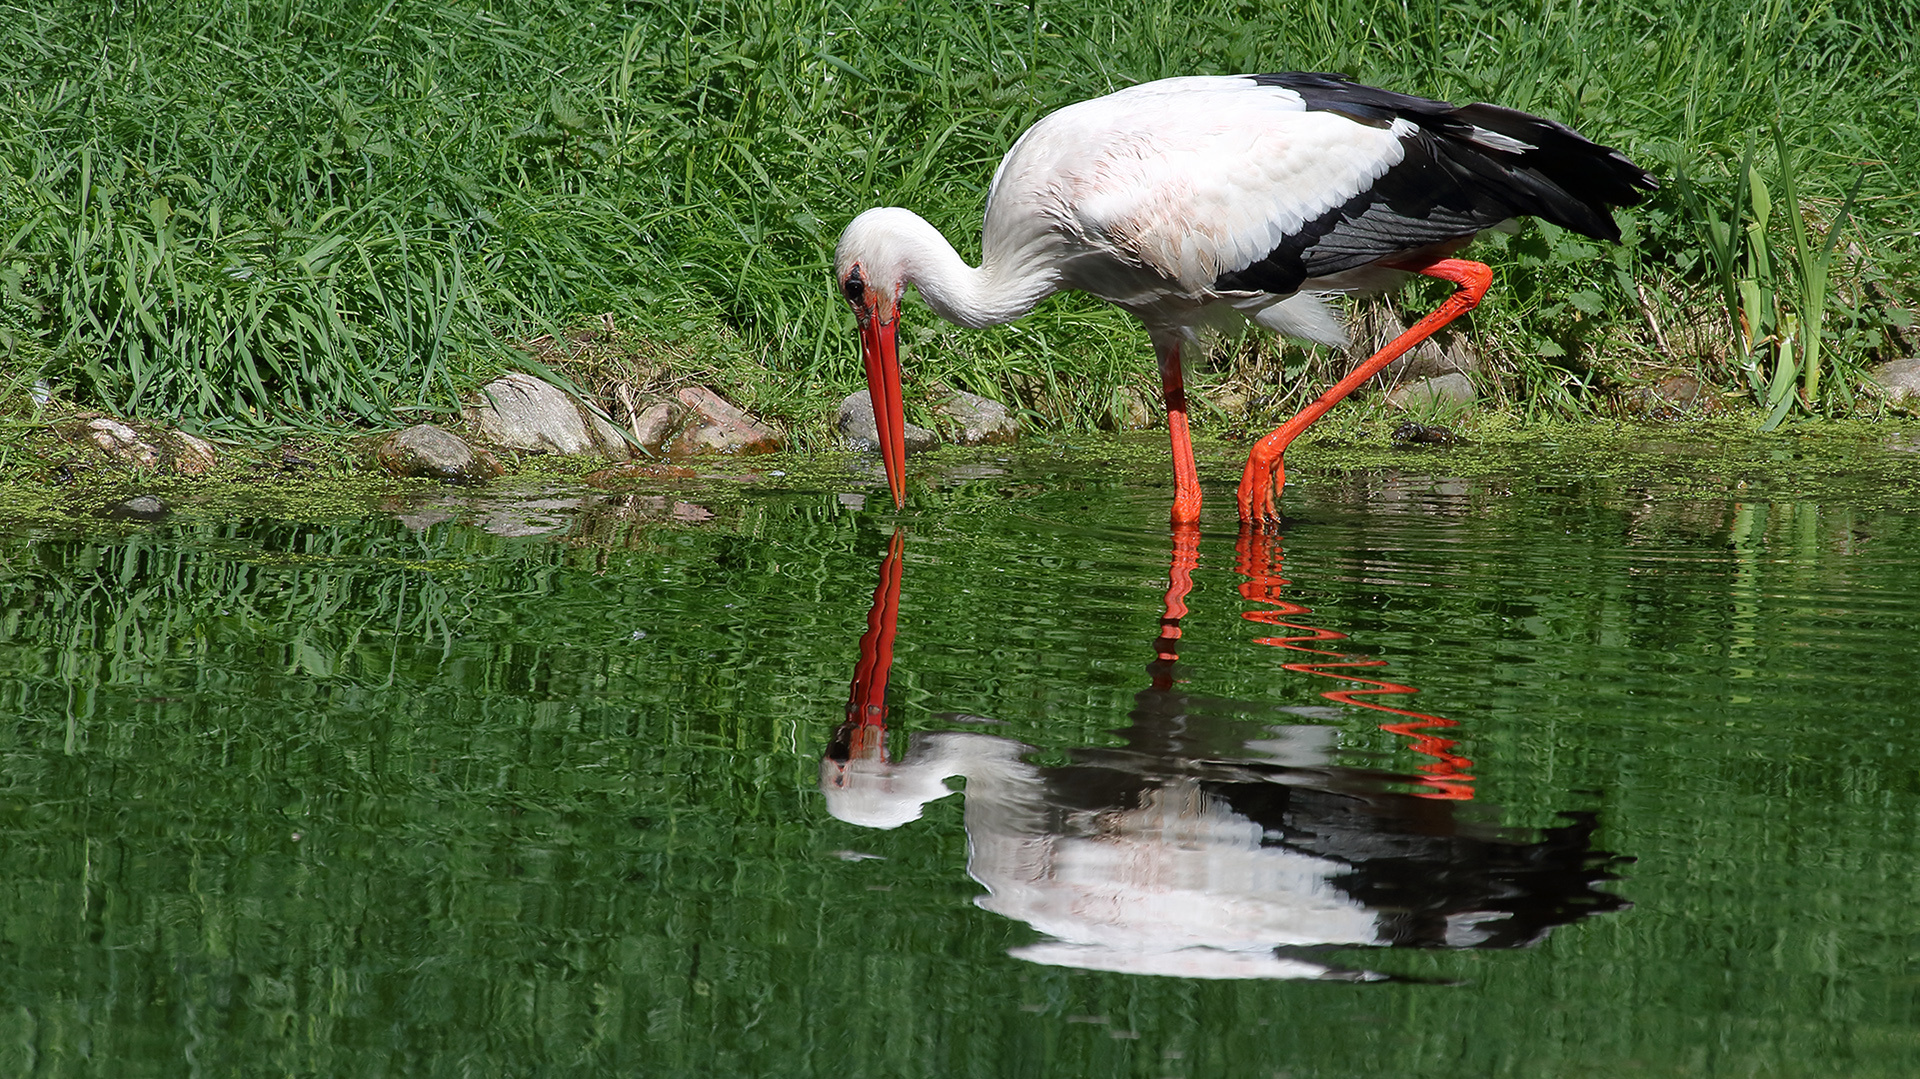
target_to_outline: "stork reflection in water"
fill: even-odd
[[[1353,695],[1414,692],[1413,688],[1346,672],[1380,664],[1308,647],[1341,637],[1298,621],[1307,609],[1279,599],[1279,538],[1243,539],[1239,553],[1243,595],[1259,604],[1247,617],[1297,634],[1262,641],[1319,657],[1282,666],[1362,684],[1326,696],[1396,715],[1383,729],[1406,735],[1431,761],[1417,777],[1337,764],[1337,730],[1329,725],[1249,723],[1247,703],[1209,699],[1181,690],[1175,672],[1199,535],[1177,527],[1160,635],[1119,746],[1076,748],[1062,766],[1031,763],[1032,746],[977,731],[915,731],[897,761],[888,752],[886,695],[899,605],[904,535],[894,533],[882,565],[845,717],[821,762],[820,785],[833,816],[858,825],[891,830],[917,819],[926,803],[953,794],[947,780],[963,777],[970,874],[985,888],[979,907],[1034,926],[1047,939],[1012,951],[1018,958],[1059,966],[1184,977],[1374,980],[1384,975],[1338,967],[1323,953],[1343,947],[1510,948],[1533,944],[1557,926],[1628,905],[1599,886],[1622,859],[1593,847],[1594,814],[1564,813],[1565,824],[1530,834],[1495,826],[1491,809],[1472,802],[1470,764],[1431,730],[1452,722]]]

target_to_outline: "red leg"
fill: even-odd
[[[1190,525],[1198,522],[1201,505],[1201,495],[1188,424],[1179,344],[1177,340],[1170,343],[1155,342],[1162,379],[1163,397],[1168,414],[1176,487],[1171,519],[1174,525]]]
[[[1388,364],[1459,316],[1477,305],[1491,283],[1491,270],[1483,264],[1465,260],[1445,259],[1421,267],[1400,267],[1457,284],[1460,288],[1438,308],[1414,325],[1281,426],[1258,442],[1250,453],[1237,496],[1243,523],[1277,519],[1276,494],[1284,487],[1285,475],[1282,455],[1291,442],[1326,411]]]

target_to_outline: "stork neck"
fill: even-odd
[[[1005,323],[1025,315],[1042,299],[1058,288],[1056,275],[1045,265],[989,249],[981,267],[970,267],[936,228],[916,215],[903,213],[896,221],[895,239],[903,246],[905,279],[917,287],[923,299],[942,317],[963,327],[978,328]]]

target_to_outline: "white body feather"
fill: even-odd
[[[1157,338],[1246,319],[1285,335],[1331,344],[1346,343],[1340,321],[1315,295],[1332,289],[1390,286],[1402,275],[1378,273],[1307,282],[1293,295],[1214,291],[1213,281],[1260,259],[1305,223],[1361,192],[1402,158],[1401,123],[1373,127],[1332,112],[1307,110],[1299,94],[1238,76],[1176,78],[1145,84],[1060,109],[1030,127],[1003,159],[988,194],[980,269],[968,268],[935,229],[907,210],[871,209],[850,225],[840,245],[841,273],[855,257],[884,272],[896,261],[938,314],[965,327],[985,326],[1017,318],[1055,290],[1080,289],[1136,313]]]
[[[1262,258],[1308,221],[1364,190],[1403,156],[1398,131],[1358,123],[1332,112],[1308,112],[1298,93],[1239,77],[1186,77],[1153,82],[1064,108],[1042,119],[1018,140],[1002,163],[989,193],[984,246],[987,251],[1017,245],[1036,224],[1050,226],[1076,242],[1089,257],[1068,258],[1062,282],[1130,308],[1153,307],[1170,298],[1187,303],[1208,299],[1213,280]]]

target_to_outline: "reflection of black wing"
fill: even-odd
[[[1246,704],[1149,689],[1139,695],[1121,746],[1073,750],[1071,763],[1042,770],[1055,828],[1065,835],[1096,828],[1102,815],[1140,808],[1148,794],[1183,778],[1265,830],[1265,843],[1350,866],[1329,883],[1379,914],[1379,944],[1412,947],[1505,948],[1533,944],[1554,927],[1630,906],[1627,900],[1598,888],[1628,859],[1591,847],[1598,818],[1587,812],[1562,814],[1568,823],[1534,833],[1499,827],[1493,809],[1401,792],[1413,777],[1376,770],[1253,755],[1249,743],[1271,749],[1278,735],[1309,733],[1326,728],[1273,726],[1245,718],[1264,709]]]
[[[1568,823],[1537,833],[1499,827],[1493,809],[1400,792],[1414,777],[1361,768],[1249,757],[1249,743],[1272,748],[1276,730],[1311,731],[1307,727],[1275,728],[1251,719],[1262,706],[1160,689],[1138,693],[1123,748],[1078,750],[1073,766],[1048,770],[1049,793],[1082,813],[1137,807],[1145,791],[1178,774],[1199,780],[1201,788],[1265,830],[1267,843],[1351,866],[1330,883],[1379,914],[1380,944],[1414,947],[1518,948],[1535,942],[1556,926],[1631,906],[1628,900],[1597,888],[1630,859],[1591,847],[1598,817],[1590,812],[1562,813]]]
[[[1356,865],[1352,873],[1334,878],[1333,883],[1358,900],[1384,912],[1380,924],[1383,942],[1397,946],[1503,948],[1535,944],[1552,928],[1594,915],[1627,908],[1629,901],[1594,886],[1618,876],[1611,870],[1632,859],[1592,849],[1590,842],[1598,822],[1595,813],[1563,813],[1569,824],[1544,830],[1538,843],[1484,840],[1466,836],[1446,837],[1404,857],[1375,858]],[[1482,913],[1483,919],[1449,921],[1449,916]]]
[[[1538,832],[1498,827],[1487,809],[1395,791],[1412,778],[1382,771],[1334,766],[1297,768],[1256,760],[1177,758],[1129,747],[1075,750],[1073,763],[1043,770],[1053,831],[1063,835],[1099,831],[1102,816],[1136,809],[1177,775],[1196,780],[1201,791],[1265,830],[1264,843],[1346,865],[1349,870],[1329,878],[1332,885],[1378,914],[1379,945],[1410,947],[1509,948],[1534,944],[1554,927],[1631,906],[1626,899],[1599,889],[1628,858],[1592,848],[1598,817],[1590,812],[1562,813],[1568,823]]]
[[[1454,804],[1386,790],[1384,781],[1406,778],[1359,770],[1327,769],[1342,774],[1344,790],[1276,783],[1202,785],[1266,829],[1266,843],[1344,863],[1352,868],[1330,882],[1380,915],[1381,943],[1392,946],[1502,948],[1526,946],[1540,940],[1550,928],[1630,906],[1624,898],[1595,888],[1601,882],[1618,878],[1613,869],[1631,860],[1591,847],[1598,817],[1590,812],[1563,813],[1569,824],[1542,830],[1537,841],[1458,813]]]

